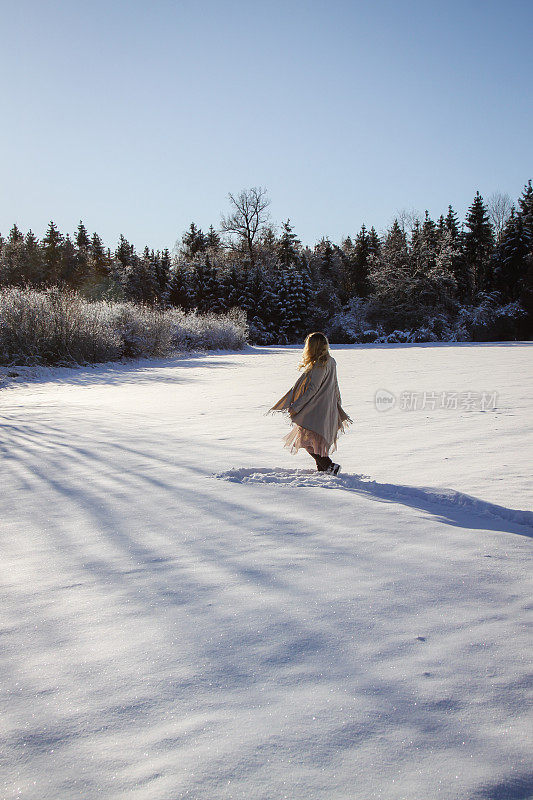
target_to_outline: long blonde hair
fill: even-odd
[[[299,365],[299,369],[303,369],[307,371],[316,365],[325,367],[329,357],[329,343],[327,338],[322,332],[313,332],[306,337],[301,363]]]

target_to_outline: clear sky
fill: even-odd
[[[335,242],[358,231],[362,223],[384,229],[399,209],[427,210],[436,218],[451,202],[462,218],[477,189],[486,197],[499,190],[516,198],[533,172],[533,66],[532,57],[533,3],[529,0],[328,0],[205,0],[1,0],[0,109],[0,231],[5,234],[13,222],[42,236],[50,218],[65,232],[74,231],[80,218],[112,247],[121,232],[138,247],[170,248],[193,220],[204,229],[220,223],[220,214],[229,210],[227,193],[259,185],[268,188],[273,222],[279,223],[289,217],[303,243],[313,244],[325,234]]]

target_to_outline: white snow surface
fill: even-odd
[[[265,412],[296,381],[299,347],[276,347],[74,369],[43,370],[1,392],[0,796],[28,800],[182,800],[434,800],[522,800],[533,797],[531,627],[531,355],[531,343],[334,346],[343,405],[354,421],[332,457],[343,465],[339,477],[315,473],[309,454],[290,455],[280,440],[289,429],[287,417]],[[496,406],[485,410],[463,408],[375,409],[374,393],[384,389],[391,392],[498,392]]]

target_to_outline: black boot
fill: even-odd
[[[335,463],[327,456],[319,456],[315,454],[312,454],[317,464],[318,471],[322,471],[326,472],[330,474],[337,475],[340,469],[340,465]]]
[[[314,453],[309,453],[314,459],[316,463],[317,469],[319,471],[326,471],[332,463],[330,458],[326,456],[321,456]]]
[[[310,453],[311,457],[315,460],[317,470],[320,471],[324,471],[323,467],[322,466],[322,457],[312,452]]]

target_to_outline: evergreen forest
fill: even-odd
[[[136,249],[122,234],[115,249],[108,248],[98,233],[90,233],[81,220],[74,234],[63,234],[52,220],[42,240],[14,225],[4,237],[0,235],[0,286],[39,289],[58,287],[78,294],[86,300],[127,302],[166,309],[174,307],[189,312],[222,314],[239,307],[246,315],[252,344],[283,344],[297,342],[310,330],[325,330],[333,343],[531,339],[533,316],[533,189],[530,179],[514,206],[489,209],[478,191],[461,222],[451,205],[438,219],[398,216],[386,231],[378,233],[374,227],[362,226],[359,232],[337,244],[324,237],[312,247],[302,244],[289,219],[278,230],[269,222],[267,190],[251,189],[230,197],[232,212],[205,232],[193,222],[171,250]]]

